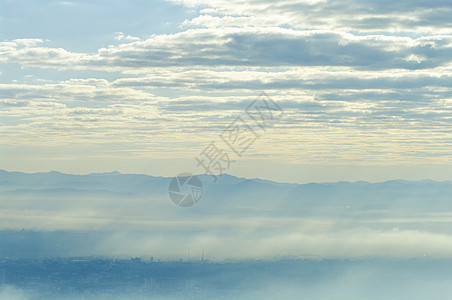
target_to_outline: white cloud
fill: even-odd
[[[203,66],[208,67],[229,66],[233,67],[246,66],[262,67],[303,66],[348,66],[373,70],[386,69],[426,69],[444,66],[450,63],[450,56],[452,36],[426,36],[416,39],[402,36],[370,35],[356,35],[344,32],[317,30],[299,30],[271,27],[255,28],[251,27],[241,28],[230,27],[218,29],[188,29],[179,33],[167,35],[155,35],[143,41],[131,42],[99,49],[96,54],[76,53],[60,48],[36,47],[35,41],[25,44],[18,42],[5,42],[0,45],[3,55],[0,61],[6,63],[16,62],[24,66],[45,68],[103,70],[129,72],[135,70],[147,72],[160,67],[192,67]],[[422,57],[422,59],[408,59],[411,57]]]
[[[249,1],[245,4],[239,1],[176,0],[172,2],[181,3],[190,7],[205,7],[201,12],[202,16],[186,21],[184,25],[203,26],[207,27],[212,26],[290,26],[294,28],[334,30],[369,32],[410,32],[451,33],[449,16],[452,10],[447,2],[399,1],[395,2],[383,1],[337,1],[333,0],[319,1],[285,0],[276,2],[263,0]]]
[[[119,41],[124,40],[132,41],[136,41],[140,40],[140,38],[129,35],[126,36],[125,34],[121,32],[117,32],[115,38],[115,39]]]

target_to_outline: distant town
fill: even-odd
[[[268,261],[253,260],[230,262],[210,262],[204,259],[188,261],[163,261],[153,258],[144,260],[138,257],[127,259],[116,259],[81,257],[68,258],[38,259],[10,259],[4,258],[0,260],[1,288],[11,286],[34,295],[31,299],[57,298],[61,296],[94,297],[101,294],[103,298],[123,294],[137,298],[155,295],[189,299],[199,299],[226,295],[231,298],[237,295],[249,294],[255,297],[264,296],[270,285],[281,280],[289,287],[305,288],[310,290],[317,289],[321,292],[321,286],[327,283],[333,284],[351,270],[357,271],[371,267],[385,270],[380,273],[376,272],[374,280],[391,283],[391,278],[403,278],[403,274],[423,274],[427,265],[433,277],[447,274],[452,266],[452,261],[448,260],[413,259],[407,260],[385,260],[376,258],[361,260],[333,259],[280,259]]]

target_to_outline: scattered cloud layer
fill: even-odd
[[[285,111],[284,117],[275,124],[273,133],[262,137],[260,145],[250,149],[248,155],[257,159],[279,157],[289,163],[351,164],[355,163],[388,164],[396,163],[450,165],[451,160],[452,52],[451,7],[447,1],[351,1],[317,0],[247,1],[171,1],[200,14],[179,23],[179,31],[171,33],[153,33],[151,27],[146,37],[127,30],[112,30],[110,40],[94,45],[94,51],[80,51],[40,36],[4,40],[0,42],[0,62],[10,74],[23,74],[14,80],[4,80],[0,83],[1,137],[5,154],[26,147],[64,147],[83,144],[96,146],[99,156],[111,151],[112,144],[130,145],[156,158],[160,155],[192,158],[192,153],[202,150],[202,145],[216,137],[264,89]],[[126,149],[116,153],[120,158],[124,153],[137,154]],[[274,144],[283,144],[285,149],[277,148]],[[59,158],[64,159],[64,152],[60,151]]]
[[[236,67],[245,66],[266,67],[309,66],[350,66],[360,69],[380,70],[391,69],[406,69],[411,70],[450,66],[450,57],[452,53],[452,35],[432,35],[415,38],[382,34],[360,35],[338,31],[314,30],[300,30],[275,27],[228,27],[224,28],[190,28],[178,33],[165,35],[154,35],[144,41],[128,42],[106,48],[101,48],[94,54],[73,52],[60,48],[52,48],[41,45],[43,40],[31,39],[23,39],[0,43],[2,55],[0,62],[8,63],[12,62],[31,67],[66,69],[98,69],[110,71],[151,71],[152,68],[167,67],[229,66]],[[130,40],[135,38],[119,34],[120,39]]]

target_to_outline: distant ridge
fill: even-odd
[[[220,175],[215,183],[210,175],[200,174],[200,178],[203,186],[203,195],[201,201],[196,206],[214,209],[245,207],[277,207],[290,213],[303,209],[307,211],[313,207],[336,207],[339,212],[344,207],[353,207],[358,210],[367,209],[391,209],[398,207],[411,210],[426,211],[452,210],[452,183],[429,180],[412,181],[400,180],[391,180],[384,182],[371,183],[363,181],[351,182],[309,183],[303,184],[274,182],[269,180],[242,178],[227,174]],[[95,195],[106,199],[114,197],[119,198],[124,197],[131,198],[160,199],[162,203],[169,204],[168,188],[171,177],[158,177],[142,174],[122,174],[116,171],[104,173],[93,173],[85,175],[65,174],[57,171],[33,173],[11,172],[0,170],[0,194],[5,198],[12,199],[26,195],[37,198],[44,197],[77,198],[81,199]]]
[[[231,180],[235,182],[250,181],[262,183],[296,185],[307,185],[312,184],[329,185],[352,184],[373,184],[390,183],[392,184],[403,183],[407,184],[412,183],[452,183],[452,181],[438,181],[430,179],[413,180],[395,179],[384,181],[375,182],[361,181],[346,181],[326,182],[290,183],[258,178],[249,178],[239,177],[228,174],[217,175],[218,179],[218,183],[224,183]],[[102,172],[97,172],[85,174],[71,174],[53,170],[45,172],[31,172],[11,171],[7,171],[3,169],[0,169],[0,175],[9,175],[7,176],[16,175],[53,175],[85,177],[88,176],[140,176],[152,178],[169,179],[174,177],[157,176],[137,173],[122,173],[118,171]],[[212,176],[207,174],[194,174],[207,181],[212,181]]]

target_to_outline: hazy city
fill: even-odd
[[[203,0],[68,0],[0,0],[0,300],[80,299],[451,299],[452,295],[452,20],[452,1],[296,0],[207,1]]]

